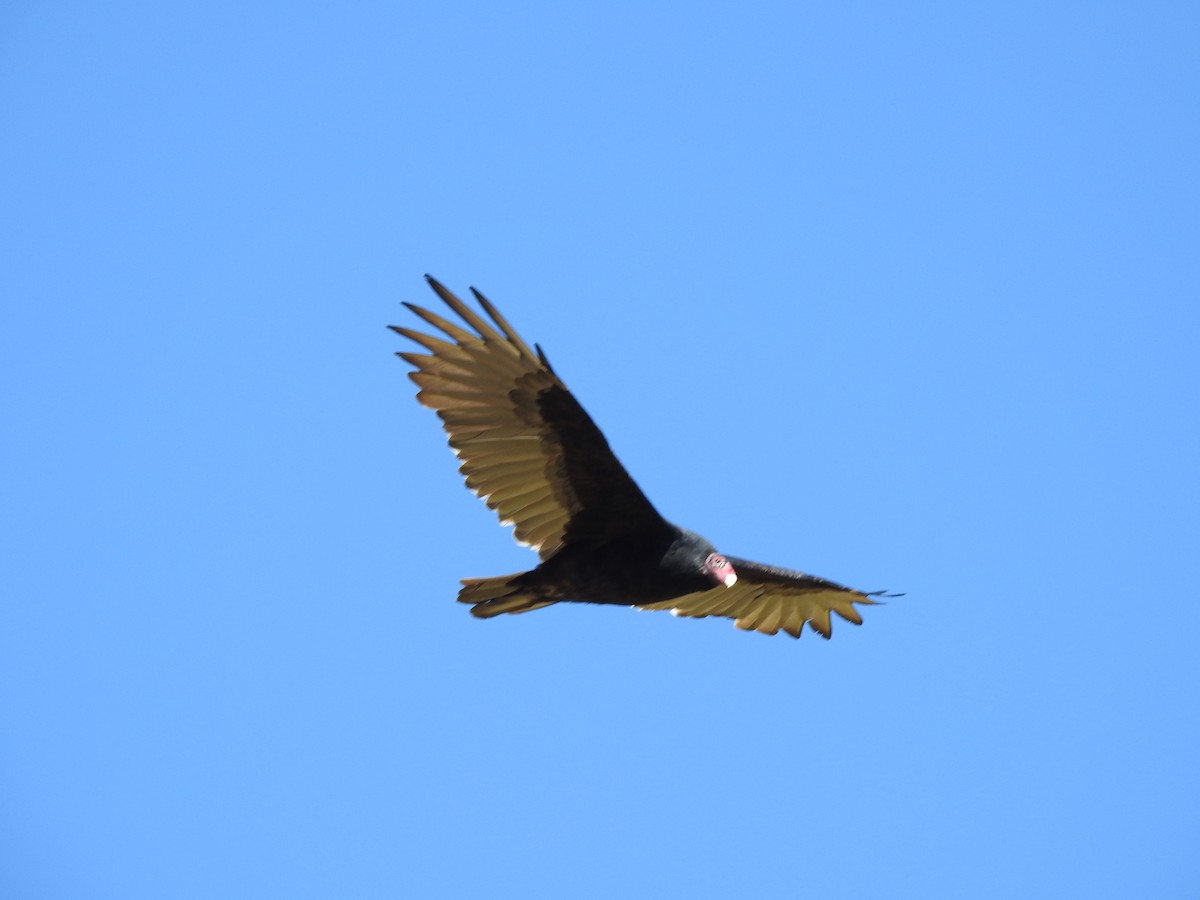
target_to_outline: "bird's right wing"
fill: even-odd
[[[639,605],[643,609],[668,610],[677,615],[692,617],[722,616],[735,619],[736,627],[772,635],[782,631],[799,639],[806,621],[812,630],[828,639],[831,635],[831,612],[856,625],[863,621],[854,604],[872,605],[879,602],[871,598],[885,596],[883,592],[865,593],[806,574],[727,556],[737,576],[737,582],[729,587],[721,586],[659,602]]]
[[[391,329],[423,346],[429,354],[398,353],[416,368],[408,376],[419,385],[418,400],[440,415],[468,487],[497,512],[503,524],[513,524],[516,539],[535,548],[543,560],[554,553],[568,537],[601,538],[666,527],[664,522],[612,452],[603,434],[550,367],[539,347],[535,354],[484,296],[472,290],[492,325],[428,275],[430,286],[473,332],[412,304],[405,305],[451,340],[396,326]]]

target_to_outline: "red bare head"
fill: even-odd
[[[705,560],[702,567],[703,572],[716,583],[729,587],[733,586],[738,579],[733,567],[726,558],[715,552],[709,554]]]

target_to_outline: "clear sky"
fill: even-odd
[[[1192,898],[1200,895],[1198,414],[1200,307],[1200,11],[1195,3],[148,3],[68,4],[10,2],[0,14],[0,279],[4,405],[0,643],[0,897],[36,899],[437,897]],[[825,640],[739,633],[729,622],[579,605],[478,622],[454,601],[458,578],[519,571],[535,561],[462,485],[434,414],[416,404],[389,323],[413,323],[400,300],[433,304],[423,272],[462,292],[474,283],[551,359],[659,510],[732,554],[800,569],[858,587],[908,592]]]

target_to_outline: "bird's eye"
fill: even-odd
[[[724,558],[716,557],[713,563],[714,568],[725,568],[728,564]]]

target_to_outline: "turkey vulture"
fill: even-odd
[[[831,611],[856,625],[863,621],[853,604],[872,604],[882,592],[864,593],[810,575],[722,555],[707,540],[662,518],[613,454],[602,433],[555,372],[539,346],[531,349],[485,297],[471,289],[491,324],[429,275],[429,285],[472,331],[408,302],[403,305],[444,335],[437,337],[399,326],[389,326],[429,352],[396,354],[416,368],[408,375],[420,388],[416,399],[440,415],[468,487],[498,514],[503,524],[513,526],[517,541],[536,550],[542,562],[530,572],[463,580],[458,601],[472,604],[471,613],[481,618],[533,610],[563,601],[624,605],[694,617],[723,616],[735,619],[738,628],[799,638],[805,623],[825,638],[831,637]]]

